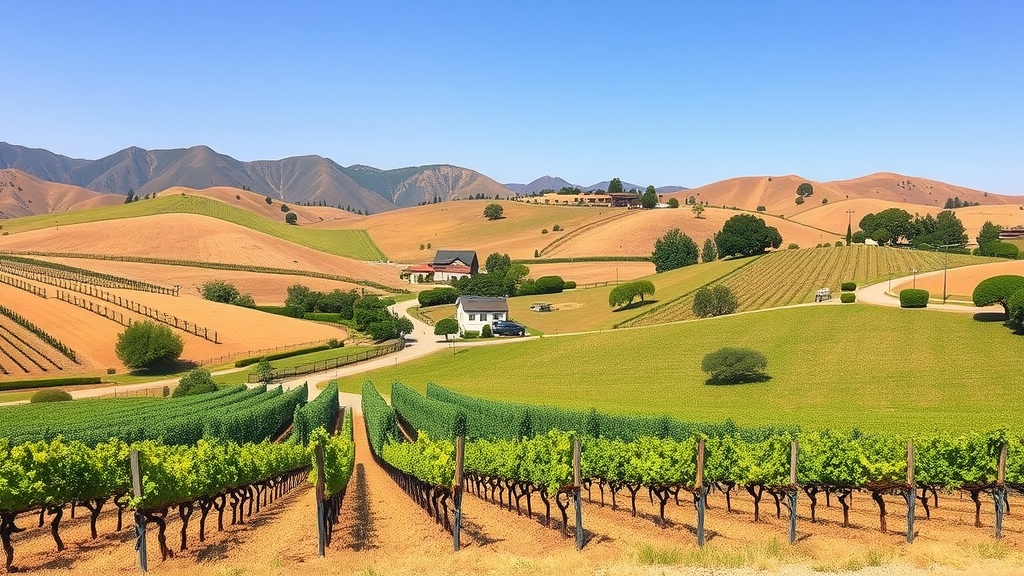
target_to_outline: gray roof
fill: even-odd
[[[495,297],[461,296],[458,300],[457,305],[461,305],[462,309],[468,312],[508,312],[508,307],[506,298]]]
[[[477,259],[476,252],[471,250],[438,250],[433,260],[433,264],[452,264],[456,259],[468,266],[472,266]]]

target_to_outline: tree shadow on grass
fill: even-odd
[[[705,381],[705,385],[735,385],[767,382],[772,380],[772,375],[761,373],[760,374],[748,375],[733,377],[714,377],[710,378]]]
[[[1001,312],[979,312],[972,315],[975,321],[988,323],[991,322],[1007,322],[1006,314]]]
[[[175,361],[144,369],[136,369],[127,373],[134,376],[168,376],[186,372],[195,368],[200,365],[192,361],[182,360],[175,360]]]
[[[631,310],[643,307],[649,305],[654,304],[658,302],[658,300],[643,300],[641,301],[632,303],[616,309],[612,312],[618,312]]]

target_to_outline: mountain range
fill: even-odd
[[[557,191],[564,187],[577,188],[584,192],[599,190],[607,190],[611,181],[606,180],[589,186],[582,186],[570,183],[560,177],[542,176],[527,184],[509,183],[503,184],[506,188],[520,195],[526,195],[539,193],[545,190],[552,190]],[[687,190],[687,188],[679,186],[663,186],[655,188],[658,194],[672,193]],[[648,186],[634,184],[622,181],[623,190],[627,191],[633,189],[641,191],[645,190]]]
[[[199,189],[220,186],[248,189],[289,203],[323,204],[366,213],[374,213],[441,200],[446,201],[483,195],[489,198],[508,195],[509,191],[499,183],[475,171],[451,165],[432,165],[385,170],[362,165],[342,166],[330,159],[314,155],[246,162],[218,153],[205,145],[183,149],[153,150],[131,147],[97,160],[71,158],[42,149],[35,149],[0,142],[0,169],[15,169],[44,180],[76,186],[97,192],[125,195],[130,191],[139,196],[178,186]]]

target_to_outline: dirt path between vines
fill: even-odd
[[[605,493],[606,506],[601,507],[598,486],[583,495],[583,522],[588,540],[582,552],[560,533],[560,514],[552,504],[552,526],[543,526],[543,504],[534,496],[533,518],[511,512],[470,493],[464,498],[463,551],[453,553],[451,535],[431,520],[371,459],[361,416],[356,414],[357,464],[326,559],[317,558],[313,490],[304,484],[251,518],[245,526],[229,526],[217,533],[215,520],[208,521],[208,542],[198,543],[197,519],[190,525],[187,550],[164,562],[159,559],[154,529],[149,532],[150,574],[169,576],[315,574],[403,575],[494,574],[536,575],[749,574],[761,569],[786,576],[857,570],[857,574],[997,575],[1022,573],[1024,561],[1024,498],[1013,496],[1001,543],[992,538],[992,500],[984,496],[982,514],[983,528],[974,528],[974,504],[957,494],[942,496],[929,521],[918,504],[917,539],[911,546],[904,541],[905,507],[901,498],[886,497],[889,531],[879,532],[877,508],[866,493],[854,494],[850,516],[852,528],[841,528],[841,510],[834,498],[829,508],[819,496],[818,522],[811,524],[808,497],[800,495],[797,545],[788,545],[786,508],[778,520],[772,498],[766,494],[761,504],[761,522],[753,523],[753,499],[744,491],[732,491],[732,514],[726,511],[722,493],[711,494],[706,520],[707,544],[702,550],[695,545],[695,513],[689,494],[681,493],[679,507],[671,500],[666,510],[667,526],[660,528],[657,509],[642,489],[637,495],[638,516],[632,517],[628,492],[619,491],[616,510],[611,509],[611,494]],[[99,539],[90,541],[87,518],[64,521],[61,534],[69,548],[58,554],[47,528],[37,528],[35,516],[18,521],[30,531],[15,535],[16,566],[29,574],[139,574],[131,527],[115,533],[116,514],[109,505],[99,520]],[[168,543],[178,550],[180,523],[172,512],[168,527]],[[650,559],[675,566],[650,565]],[[570,531],[575,530],[570,506]]]

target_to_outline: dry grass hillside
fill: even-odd
[[[709,208],[699,220],[687,208],[643,211],[618,208],[590,208],[546,205],[509,201],[497,202],[504,207],[504,219],[490,221],[483,217],[483,209],[490,201],[460,201],[415,207],[367,217],[358,217],[320,223],[311,227],[366,229],[375,243],[390,259],[400,262],[416,262],[429,260],[436,249],[472,249],[482,256],[495,252],[507,253],[515,259],[533,259],[535,250],[549,258],[604,256],[650,256],[655,240],[672,228],[680,228],[699,244],[720,230],[725,221],[737,211]],[[839,238],[801,224],[767,216],[768,224],[779,229],[785,244],[792,242],[805,246]],[[561,230],[553,231],[556,223]]]
[[[327,254],[215,218],[190,214],[160,214],[151,216],[78,224],[30,231],[0,238],[0,250],[55,252],[148,257],[293,269],[305,269],[374,281],[388,285],[397,285],[399,270],[391,265],[361,261]]]
[[[859,220],[869,213],[876,213],[889,208],[899,208],[911,213],[923,216],[927,214],[936,215],[943,207],[924,206],[867,198],[858,198],[818,206],[812,209],[793,216],[791,221],[828,230],[845,235],[848,219],[847,210],[853,210],[852,219],[853,230],[857,231]],[[955,213],[962,222],[972,243],[985,222],[989,221],[1007,228],[1013,226],[1024,225],[1024,209],[1020,209],[1023,204],[1001,204],[974,206],[956,209]]]
[[[0,170],[0,220],[34,215],[55,213],[73,210],[116,205],[124,202],[124,197],[112,194],[103,194],[75,186],[45,181],[15,169]]]
[[[349,216],[357,217],[350,213],[334,207],[309,207],[288,203],[272,197],[272,204],[267,204],[266,195],[229,187],[215,187],[203,189],[195,189],[179,187],[172,187],[158,194],[164,195],[185,193],[189,195],[210,198],[238,208],[241,208],[272,220],[283,221],[286,213],[281,210],[282,204],[287,205],[290,212],[294,212],[298,218],[297,223],[300,225],[342,218]]]
[[[1024,197],[999,195],[931,180],[890,173],[878,173],[853,179],[824,182],[816,182],[795,175],[743,177],[725,180],[681,192],[665,195],[665,199],[676,196],[681,202],[691,195],[712,205],[734,207],[753,211],[759,206],[765,206],[768,213],[789,216],[812,210],[822,205],[822,199],[827,198],[829,203],[851,199],[871,199],[941,209],[948,198],[958,197],[962,200],[985,205],[1024,204]],[[812,183],[814,194],[801,205],[795,203],[797,186],[805,182]]]

